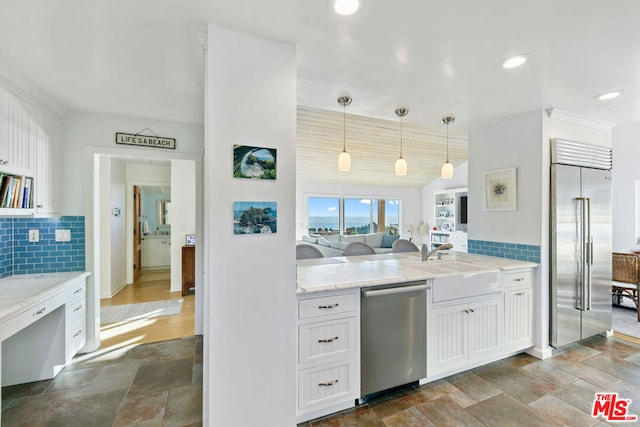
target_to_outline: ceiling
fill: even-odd
[[[350,114],[397,121],[393,110],[401,106],[412,110],[404,122],[442,129],[441,117],[452,112],[457,118],[450,130],[464,133],[472,124],[509,114],[552,107],[616,124],[640,120],[640,31],[636,30],[640,7],[638,0],[540,0],[527,2],[508,0],[393,1],[365,0],[359,14],[344,18],[333,13],[325,0],[50,0],[0,0],[0,60],[53,96],[71,110],[106,113],[190,123],[203,123],[203,91],[201,65],[194,40],[197,26],[208,23],[297,44],[298,82],[298,104],[305,107],[342,112],[336,100],[339,95],[351,95]],[[515,53],[531,54],[531,60],[520,69],[502,70],[499,62]],[[620,98],[604,102],[594,100],[594,96],[615,89],[624,90]]]

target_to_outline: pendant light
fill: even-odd
[[[350,105],[352,101],[352,98],[347,96],[343,96],[338,98],[338,102],[343,108],[343,149],[342,153],[338,156],[338,167],[339,171],[345,172],[350,171],[351,167],[351,158],[349,154],[346,150],[346,106]]]
[[[444,179],[451,179],[453,176],[454,169],[452,164],[449,162],[448,143],[448,133],[449,125],[455,121],[455,117],[453,115],[449,115],[442,118],[442,122],[447,126],[446,142],[447,142],[446,160],[445,164],[441,167],[441,177]]]
[[[396,115],[400,118],[400,154],[399,158],[395,161],[395,174],[398,176],[403,176],[407,174],[408,165],[406,161],[403,157],[403,150],[402,152],[403,144],[403,131],[402,120],[409,112],[408,108],[399,108],[395,110]]]

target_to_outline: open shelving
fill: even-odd
[[[454,245],[453,250],[467,252],[466,219],[466,206],[467,188],[459,188],[434,192],[434,229],[430,231],[430,246],[432,249],[444,243],[451,243]]]

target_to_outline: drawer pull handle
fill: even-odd
[[[330,343],[334,341],[339,339],[338,335],[337,337],[336,335],[335,337],[327,339],[319,339],[318,342],[321,343]]]
[[[332,381],[323,382],[319,383],[318,386],[323,387],[327,387],[332,386],[340,381],[337,380],[339,379],[336,379]]]
[[[512,279],[514,280],[512,281],[518,282],[522,281],[525,279],[521,277],[519,278]]]
[[[520,296],[524,295],[524,292],[520,292],[513,294],[516,296]]]
[[[317,307],[320,309],[331,309],[339,306],[339,304],[337,303],[329,305],[323,305]]]
[[[43,308],[39,310],[34,313],[33,312],[33,316],[37,316],[44,313],[46,311],[46,307]]]
[[[472,309],[465,309],[464,312],[467,313],[472,313],[475,311]]]
[[[82,288],[80,288],[76,290],[75,289],[74,294],[77,294],[81,292],[82,290]]]
[[[77,307],[72,311],[76,312],[82,309],[82,305],[81,305]]]
[[[75,338],[81,335],[82,334],[82,330],[80,330],[75,334],[74,333],[73,338]]]

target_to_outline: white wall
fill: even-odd
[[[307,235],[308,223],[308,204],[307,200],[309,196],[325,196],[366,197],[375,197],[401,200],[400,223],[400,234],[408,238],[407,228],[410,223],[416,228],[422,218],[422,196],[420,188],[388,187],[357,185],[327,183],[298,180],[296,184],[296,239],[300,240],[302,236]]]
[[[470,239],[536,245],[541,245],[541,210],[542,190],[541,186],[542,172],[541,168],[542,158],[542,111],[536,111],[501,118],[503,119],[484,126],[476,124],[469,129],[468,184],[469,193],[468,206],[468,235]],[[517,211],[484,211],[483,203],[484,193],[484,172],[508,168],[517,167]],[[503,230],[510,226],[514,231],[512,236],[506,236]]]
[[[112,296],[124,286],[126,285],[126,270],[124,267],[127,263],[126,255],[125,228],[125,212],[127,175],[125,163],[122,160],[113,158],[111,161],[111,178],[110,189],[111,201],[110,205],[102,207],[104,214],[109,216],[111,229],[110,240],[111,279],[109,292]],[[115,216],[113,212],[113,208],[117,208],[121,211],[119,216]]]
[[[195,162],[187,160],[171,160],[171,186],[174,191],[172,192],[171,213],[171,291],[180,291],[182,280],[182,255],[181,248],[186,242],[186,234],[196,234],[196,189]],[[198,292],[198,288],[196,284],[196,292]]]
[[[205,155],[206,187],[205,205],[206,271],[205,303],[208,307],[205,320],[204,426],[294,426],[296,398],[296,301],[295,230],[296,50],[294,45],[264,39],[212,26],[208,26],[207,89],[205,102],[207,135]],[[266,146],[278,150],[277,181],[267,181],[233,179],[232,158],[234,144]],[[233,201],[277,201],[278,232],[270,235],[233,235]]]
[[[640,180],[640,169],[639,165],[640,155],[640,123],[636,122],[618,126],[613,131],[613,169],[612,173],[613,219],[613,251],[627,252],[635,245],[639,230],[636,230],[636,212],[640,206],[636,191],[635,182]]]
[[[204,135],[202,126],[161,121],[144,118],[135,118],[89,113],[73,113],[65,117],[64,136],[64,157],[65,167],[62,173],[62,180],[65,184],[65,190],[62,196],[62,206],[64,215],[85,215],[85,206],[86,199],[85,180],[92,178],[87,175],[86,168],[83,168],[87,147],[98,147],[117,148],[125,152],[130,151],[133,157],[143,158],[147,157],[145,153],[149,153],[149,158],[161,156],[170,159],[173,155],[186,153],[202,155]],[[176,149],[172,150],[148,148],[132,147],[115,143],[115,132],[137,133],[141,131],[148,127],[159,136],[176,138]]]
[[[99,261],[99,268],[94,269],[99,278],[96,282],[100,284],[99,292],[100,298],[107,298],[111,296],[111,253],[109,237],[111,236],[111,216],[109,210],[111,203],[111,158],[107,156],[100,156],[97,160],[99,171],[98,187],[97,200],[97,211],[98,226],[101,231],[100,239],[96,239],[96,251]]]

